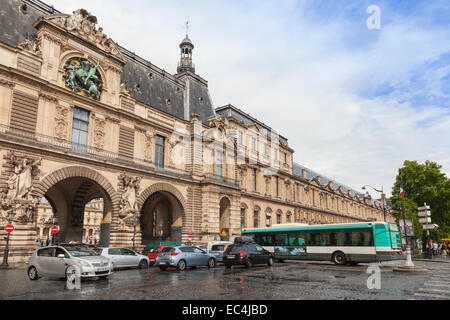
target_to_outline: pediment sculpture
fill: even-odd
[[[98,22],[96,17],[92,15],[85,9],[80,9],[75,11],[70,15],[64,14],[50,15],[43,18],[44,20],[55,24],[65,29],[69,32],[82,38],[94,44],[105,52],[110,54],[125,62],[125,59],[117,44],[112,39],[107,37],[107,35],[103,33],[103,28],[95,28]]]

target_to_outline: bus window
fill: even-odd
[[[287,246],[288,244],[288,235],[286,234],[281,234],[277,233],[276,235],[275,233],[275,238],[274,245],[277,246]]]
[[[344,237],[344,246],[352,246],[351,232],[345,232]]]
[[[363,244],[364,237],[362,232],[351,232],[351,245],[354,246],[362,246]]]
[[[273,246],[273,242],[272,235],[268,234],[258,234],[257,237],[256,241],[259,245],[264,246]]]
[[[309,245],[314,246],[321,246],[321,234],[319,233],[311,233],[309,239]]]
[[[321,240],[320,245],[323,246],[328,246],[329,244],[329,234],[327,233],[322,233],[321,236]]]
[[[363,234],[364,239],[363,242],[363,246],[373,246],[372,235],[370,231],[367,231],[363,232]]]
[[[332,246],[337,246],[337,242],[338,234],[336,232],[332,232],[330,233],[329,234],[329,244],[327,245]]]
[[[307,234],[298,232],[296,233],[290,233],[289,236],[289,245],[292,246],[301,246],[306,245],[306,235]]]

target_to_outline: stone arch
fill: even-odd
[[[137,202],[140,212],[140,230],[138,236],[138,241],[141,245],[145,245],[151,242],[160,241],[181,241],[184,233],[186,233],[185,227],[186,221],[186,211],[188,208],[185,198],[177,188],[167,183],[156,183],[144,190],[139,196]]]
[[[77,177],[84,178],[88,179],[96,183],[102,187],[111,202],[112,206],[113,213],[118,213],[120,197],[115,190],[112,185],[106,178],[96,171],[88,167],[74,166],[60,169],[49,174],[42,178],[41,180],[34,188],[36,195],[40,198],[44,197],[47,192],[51,187],[64,180]]]
[[[152,185],[143,191],[139,196],[137,200],[137,203],[140,209],[142,207],[148,198],[153,194],[157,192],[164,192],[164,191],[172,194],[179,202],[183,208],[183,221],[185,218],[185,212],[188,206],[186,201],[184,197],[179,190],[175,187],[167,183],[157,183]]]
[[[84,182],[98,189],[101,196],[105,201],[103,221],[101,225],[103,231],[101,231],[104,242],[103,245],[108,247],[112,233],[111,228],[117,224],[119,211],[120,196],[106,178],[98,172],[91,168],[79,166],[72,166],[57,170],[46,175],[34,186],[34,190],[37,197],[41,198],[53,194],[49,197],[56,197],[60,211],[53,208],[54,215],[58,212],[59,223],[63,231],[57,235],[63,240],[69,238],[74,238],[68,240],[82,240],[83,235],[84,213],[84,207],[86,203],[84,197],[86,193],[81,190]],[[73,189],[74,193],[67,197],[62,191],[65,185],[70,184],[71,178],[79,184]],[[38,217],[35,216],[36,222]],[[78,195],[82,195],[81,199]]]

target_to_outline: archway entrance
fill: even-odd
[[[144,203],[141,210],[141,219],[142,245],[146,246],[150,243],[156,242],[171,241],[182,242],[182,229],[183,221],[182,217],[183,213],[183,208],[176,197],[171,193],[167,191],[159,191],[152,194]]]
[[[112,218],[112,202],[110,197],[100,184],[90,179],[83,177],[71,177],[62,180],[50,187],[45,194],[44,197],[49,203],[52,210],[52,215],[46,218],[46,224],[50,225],[54,224],[58,224],[60,228],[59,232],[55,237],[55,242],[62,243],[68,243],[72,241],[83,243],[99,244],[101,246],[109,246],[110,234],[110,226]],[[38,215],[37,221],[38,225],[42,220]]]
[[[221,199],[220,204],[220,213],[219,217],[220,221],[220,228],[219,226],[220,237],[221,241],[229,241],[230,237],[229,233],[230,229],[230,210],[231,204],[229,199],[225,197]]]

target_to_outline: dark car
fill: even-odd
[[[267,264],[268,266],[272,266],[274,262],[272,254],[259,245],[255,243],[252,239],[248,238],[236,238],[235,243],[229,246],[225,251],[223,255],[223,262],[226,268],[229,269],[234,265],[245,265],[248,269],[255,265],[262,264]]]

